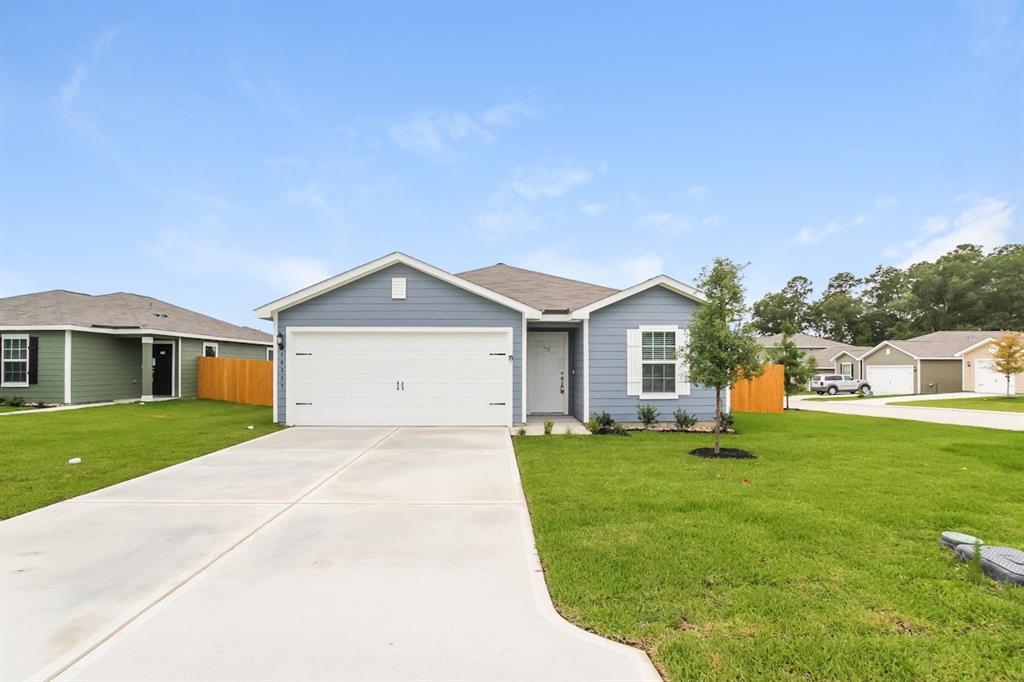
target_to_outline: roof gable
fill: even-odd
[[[626,289],[619,291],[596,301],[573,312],[573,318],[586,319],[593,312],[655,287],[661,287],[679,295],[699,303],[706,303],[707,299],[701,292],[694,288],[665,275],[660,275]]]
[[[263,319],[272,319],[275,313],[307,301],[325,293],[344,286],[390,266],[400,263],[482,297],[523,313],[532,319],[540,319],[541,311],[527,304],[453,274],[447,272],[400,252],[395,252],[344,272],[264,305],[255,310],[256,315]]]
[[[546,312],[568,312],[616,293],[616,289],[512,266],[500,262],[495,265],[459,273],[458,276]]]

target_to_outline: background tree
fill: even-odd
[[[924,262],[911,265],[907,272],[910,283],[910,306],[915,314],[914,325],[918,334],[936,331],[976,328],[986,317],[979,307],[985,280],[989,278],[984,267],[984,254],[978,245],[963,244],[931,263]]]
[[[755,303],[752,308],[753,316],[753,328],[760,334],[772,334],[781,333],[788,325],[798,331],[805,329],[808,323],[809,300],[813,289],[812,281],[802,276],[795,276],[788,281],[781,291],[767,294]]]
[[[1024,330],[1024,296],[1020,290],[1024,281],[1024,244],[1008,244],[995,249],[980,265],[989,273],[977,301],[980,308],[978,319],[978,329],[1005,329]]]
[[[841,272],[832,277],[821,297],[810,306],[809,314],[812,328],[821,336],[845,343],[856,344],[866,336],[861,330],[863,326],[864,305],[858,296],[858,288],[862,281],[849,272]]]
[[[904,271],[896,267],[878,265],[874,271],[863,280],[864,287],[861,296],[863,304],[863,318],[859,326],[858,340],[866,345],[874,345],[883,340],[893,338],[905,338],[911,330],[910,325],[911,316],[908,304],[909,285],[907,275]]]
[[[768,356],[771,362],[781,365],[784,371],[785,408],[790,409],[789,401],[790,395],[797,393],[806,388],[809,381],[817,372],[817,364],[812,356],[798,348],[792,340],[792,335],[797,331],[789,325],[783,332],[782,340],[776,345],[768,349]]]
[[[715,402],[714,453],[720,454],[721,412],[721,393],[739,379],[759,376],[763,371],[761,350],[750,327],[743,321],[747,310],[744,302],[745,293],[742,283],[742,266],[726,258],[716,258],[711,268],[703,267],[697,284],[707,298],[707,303],[699,306],[689,329],[689,342],[683,353],[688,364],[691,382],[715,388]]]
[[[994,370],[1006,378],[1006,396],[1010,398],[1010,385],[1011,377],[1024,371],[1024,342],[1019,334],[1007,333],[997,340],[995,349],[992,354],[994,360],[993,365]]]

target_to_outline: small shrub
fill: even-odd
[[[33,404],[33,407],[37,409],[46,408],[47,404],[43,402],[37,402]]]
[[[543,425],[544,435],[551,435],[554,427],[554,422],[550,420],[544,420]]]
[[[629,433],[622,424],[616,423],[612,426],[610,434],[618,436],[629,436]]]
[[[621,424],[616,423],[614,419],[606,412],[592,414],[586,426],[592,434],[599,435],[605,435],[610,434],[627,436],[629,434]]]
[[[5,396],[0,396],[0,406],[2,406],[6,405],[7,399]]]
[[[722,411],[720,415],[720,427],[722,431],[726,431],[733,430],[734,423],[734,419],[733,415],[729,412]]]
[[[16,407],[23,406],[24,402],[23,398],[19,396],[13,396],[8,399],[8,405]]]
[[[647,404],[642,404],[637,406],[636,411],[638,419],[644,426],[644,430],[648,430],[658,420],[659,414],[658,410],[653,405]]]
[[[526,428],[521,426],[517,430],[517,435],[521,437],[527,436],[526,435]]]
[[[689,431],[695,426],[698,420],[696,416],[690,414],[681,408],[674,411],[673,415],[675,419],[677,431]]]

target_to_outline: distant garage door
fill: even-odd
[[[409,329],[366,328],[334,330],[289,330],[287,342],[287,422],[294,425],[397,425],[420,426],[455,425],[512,425],[512,329],[419,328]]]
[[[873,393],[881,395],[904,394],[914,394],[914,367],[910,365],[880,365],[876,366],[868,365],[866,369],[866,379]]]
[[[1007,381],[1005,376],[1000,374],[994,370],[993,365],[994,361],[990,360],[977,360],[975,363],[975,385],[974,390],[979,393],[1001,394],[1004,395],[1007,393]],[[1009,390],[1010,394],[1015,394],[1015,376],[1011,376]]]

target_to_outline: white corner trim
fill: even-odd
[[[522,318],[521,345],[521,423],[525,425],[527,421],[527,359],[528,355],[527,348],[527,317],[524,311]]]
[[[576,319],[587,319],[592,312],[618,302],[654,287],[660,286],[680,295],[700,303],[706,303],[707,299],[700,291],[679,281],[664,275],[660,275],[594,302],[584,307],[573,311],[572,316]]]
[[[279,360],[282,350],[276,343],[277,336],[279,332],[278,323],[278,313],[272,313],[273,325],[273,338],[276,344],[273,346],[272,383],[272,421],[277,424],[278,418],[278,394],[279,372]]]
[[[71,385],[72,379],[72,332],[69,330],[65,330],[64,357],[64,391],[63,402],[70,405],[72,401],[72,389]]]
[[[589,319],[582,320],[583,334],[583,410],[582,421],[587,422],[590,417],[590,373],[589,350]]]
[[[142,337],[141,338],[141,343],[144,344],[153,344],[154,340],[152,336],[144,336]]]
[[[395,252],[300,290],[255,309],[256,316],[262,319],[272,319],[272,314],[306,301],[396,264],[402,264],[445,282],[525,314],[532,319],[540,319],[542,312],[537,309],[440,269],[400,252]]]
[[[725,389],[725,413],[731,413],[731,386],[727,386]]]
[[[175,393],[178,398],[182,398],[182,377],[183,345],[182,340],[180,337],[176,339],[177,353],[177,360],[176,364],[177,368],[177,380]]]

